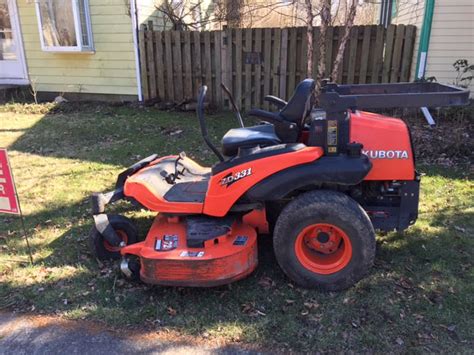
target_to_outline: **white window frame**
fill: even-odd
[[[41,13],[39,0],[35,0],[35,6],[39,31],[41,46],[42,50],[46,52],[58,52],[89,53],[93,53],[95,52],[94,48],[90,16],[89,5],[89,0],[69,0],[72,4],[74,23],[77,46],[51,46],[45,44],[43,30]],[[79,1],[84,1],[84,8],[86,29],[89,42],[87,46],[83,44],[81,24],[79,12]]]

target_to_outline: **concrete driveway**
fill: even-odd
[[[257,353],[228,346],[220,347],[209,347],[183,342],[164,341],[152,334],[144,334],[128,336],[122,336],[116,332],[107,330],[93,323],[68,321],[53,317],[20,315],[12,313],[0,313],[0,354],[99,354],[122,354],[126,353],[143,354],[191,354],[195,355],[206,354],[255,354]]]

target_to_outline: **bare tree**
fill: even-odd
[[[312,71],[314,58],[313,57],[313,24],[315,15],[313,12],[313,8],[311,0],[305,0],[306,10],[306,21],[307,47],[307,76],[312,77],[313,75]]]
[[[331,74],[331,78],[333,79],[337,78],[341,69],[345,48],[352,28],[353,26],[356,13],[357,9],[358,1],[356,0],[352,0],[351,3],[348,14],[345,21],[344,32],[341,39],[336,57],[333,65],[333,69]]]
[[[315,95],[319,95],[321,88],[321,80],[327,77],[334,79],[338,77],[341,69],[345,49],[355,18],[359,0],[304,0],[304,7],[306,14],[305,18],[307,38],[307,56],[308,60],[307,67],[307,72],[310,77],[314,74],[312,70],[314,61],[313,54],[313,45],[314,41],[313,34],[313,27],[315,22],[319,22],[320,33],[319,36],[319,60],[317,64],[317,71],[316,75],[317,81]],[[336,57],[333,64],[332,69],[326,67],[327,47],[327,32],[329,27],[334,25],[336,21],[344,27],[337,51]]]
[[[326,60],[327,38],[327,32],[328,28],[331,24],[331,10],[332,0],[322,0],[322,3],[320,13],[321,24],[320,25],[320,36],[319,40],[320,52],[320,56],[318,66],[318,73],[316,89],[317,96],[320,92],[321,86],[321,81],[326,75]]]
[[[278,22],[278,25],[282,27],[301,23],[304,18],[299,16],[298,12],[296,11],[298,2],[303,0],[215,0],[211,3],[204,0],[164,0],[156,8],[163,16],[166,23],[171,24],[172,29],[177,30],[181,30],[218,29],[224,24],[231,28],[252,28],[257,24],[265,26],[265,22],[270,21]],[[198,12],[203,16],[194,16]],[[272,24],[269,26],[276,26]]]

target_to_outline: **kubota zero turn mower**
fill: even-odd
[[[277,112],[251,110],[248,114],[263,119],[260,125],[244,127],[239,111],[235,111],[241,127],[229,130],[223,137],[220,151],[209,139],[203,109],[207,87],[200,87],[197,112],[203,138],[219,160],[211,168],[203,167],[183,154],[160,157],[153,155],[134,164],[119,175],[113,192],[93,195],[93,211],[95,224],[90,235],[91,246],[99,259],[121,259],[121,270],[125,275],[151,284],[207,287],[225,284],[244,278],[258,266],[257,234],[273,233],[273,248],[279,265],[288,277],[300,286],[325,290],[340,290],[351,286],[367,273],[374,261],[376,245],[374,230],[404,230],[417,220],[420,178],[415,169],[415,159],[409,130],[402,120],[356,110],[360,108],[433,107],[466,104],[469,96],[468,91],[435,83],[420,83],[341,85],[325,82],[319,100],[320,108],[313,108],[311,98],[315,84],[313,79],[306,79],[299,84],[288,102],[270,95],[264,98],[276,106]],[[105,205],[123,198],[140,207],[158,213],[145,239],[139,238],[135,225],[123,216],[105,214]]]

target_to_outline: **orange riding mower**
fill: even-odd
[[[313,107],[314,80],[306,79],[299,84],[288,102],[273,96],[264,98],[277,107],[276,112],[251,109],[248,114],[262,119],[261,124],[246,128],[229,91],[224,86],[241,126],[230,130],[223,136],[220,150],[209,139],[203,109],[207,87],[200,87],[197,112],[203,138],[219,160],[211,167],[204,167],[183,154],[161,157],[153,155],[134,164],[119,175],[113,192],[93,194],[93,212],[95,224],[90,234],[90,245],[99,259],[121,259],[120,268],[125,275],[150,284],[206,287],[226,284],[243,278],[251,273],[258,265],[257,234],[272,234],[274,252],[280,268],[293,281],[303,287],[334,291],[350,287],[367,273],[374,261],[376,245],[375,230],[404,230],[417,220],[420,178],[415,169],[415,159],[409,130],[402,120],[362,111],[358,108],[435,107],[468,103],[469,91],[435,83],[421,83],[342,85],[324,82],[318,108]],[[158,212],[145,239],[140,237],[133,222],[124,216],[105,214],[105,205],[124,198],[136,206]]]

